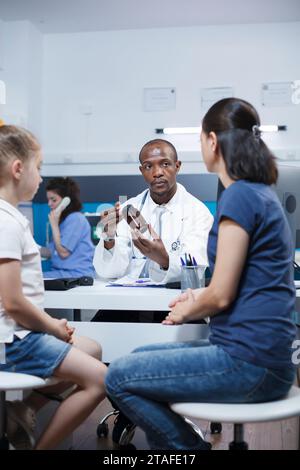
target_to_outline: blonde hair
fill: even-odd
[[[24,162],[35,156],[40,149],[40,144],[31,132],[23,128],[11,125],[2,125],[0,128],[0,177],[3,173],[3,170],[6,164],[11,160],[17,159]]]

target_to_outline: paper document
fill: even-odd
[[[145,278],[135,279],[129,276],[125,276],[109,283],[108,286],[113,286],[134,287],[163,287],[166,285],[162,283],[157,283],[153,281],[149,278]]]

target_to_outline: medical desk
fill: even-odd
[[[70,322],[76,329],[76,334],[87,336],[96,340],[102,345],[104,362],[109,362],[130,352],[136,347],[147,344],[171,341],[185,341],[203,338],[207,337],[208,330],[207,325],[199,324],[190,324],[175,326],[170,326],[154,323],[135,323],[83,322],[79,321],[81,310],[87,309],[124,310],[130,311],[151,310],[155,311],[168,310],[168,305],[170,301],[180,294],[180,290],[162,288],[144,287],[107,287],[107,282],[101,281],[95,281],[95,285],[78,287],[65,291],[45,291],[45,309],[74,309],[74,322]]]
[[[138,310],[168,310],[168,305],[170,301],[180,294],[180,290],[162,288],[142,287],[107,287],[107,282],[101,281],[95,281],[95,285],[78,287],[65,291],[45,291],[45,309],[73,309],[75,321],[70,323],[76,328],[77,334],[87,336],[96,340],[102,345],[104,362],[109,362],[130,352],[136,347],[147,344],[171,341],[184,341],[207,338],[208,332],[208,325],[198,324],[188,324],[176,326],[170,326],[154,323],[134,323],[84,322],[80,321],[81,310],[87,309],[124,310],[134,311]],[[300,301],[300,290],[297,288],[297,301]]]

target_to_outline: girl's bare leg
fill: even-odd
[[[54,376],[60,378],[64,381],[78,385],[77,389],[61,403],[39,440],[35,449],[53,449],[67,436],[82,423],[105,397],[104,377],[107,369],[104,364],[75,347],[69,351],[69,352],[61,364],[55,371]]]

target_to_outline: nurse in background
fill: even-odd
[[[50,258],[51,262],[51,270],[44,272],[44,278],[59,278],[89,276],[94,276],[93,261],[94,251],[94,247],[91,240],[91,231],[90,226],[85,216],[81,213],[82,205],[79,198],[80,192],[79,186],[73,179],[58,177],[50,180],[46,187],[48,203],[51,210],[49,216],[49,220],[52,232],[52,241],[45,247],[41,247],[41,255],[46,258]],[[70,204],[60,212],[59,208],[61,201],[66,197],[70,198]]]

